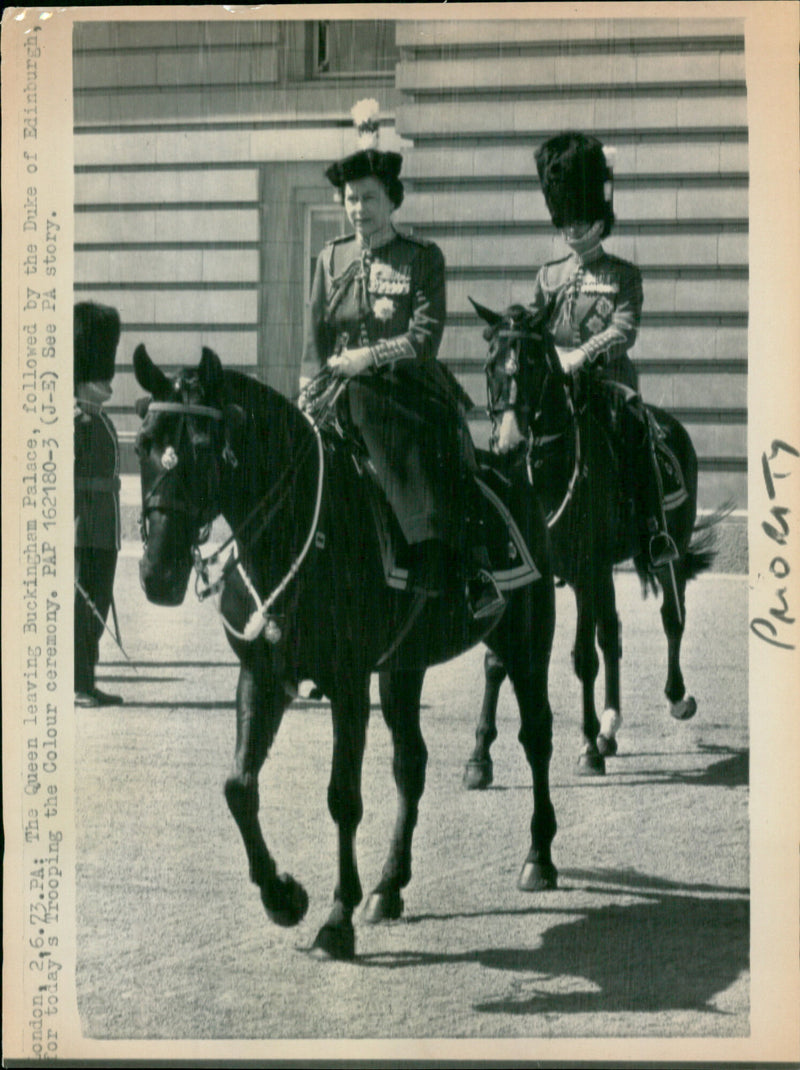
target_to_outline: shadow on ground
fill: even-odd
[[[725,1014],[713,1005],[715,997],[729,988],[749,966],[749,901],[729,895],[742,890],[714,888],[706,895],[695,894],[700,886],[680,886],[629,871],[569,871],[562,876],[589,883],[582,890],[597,894],[628,893],[635,901],[553,911],[568,918],[546,930],[537,948],[484,948],[461,954],[415,952],[370,954],[358,959],[363,965],[389,969],[470,962],[513,976],[505,995],[475,1005],[475,1012],[486,1014],[572,1014],[626,1012],[698,1011]],[[542,908],[518,913],[540,913]]]
[[[655,770],[651,772],[638,770],[632,775],[638,779],[625,780],[626,786],[651,783],[682,784],[693,786],[725,787],[732,788],[743,787],[749,785],[749,748],[735,748],[700,743],[697,749],[697,755],[717,756],[717,760],[713,761],[703,770],[678,771],[670,770]],[[614,769],[613,764],[609,769],[625,777],[624,769]]]

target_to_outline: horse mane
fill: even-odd
[[[294,403],[276,389],[264,383],[253,375],[233,369],[223,367],[224,398],[227,403],[240,404],[244,408],[246,404],[250,407],[255,406],[262,407],[266,404],[275,405],[284,410],[291,410],[302,418],[302,415]]]
[[[287,436],[293,441],[299,436],[305,436],[311,433],[311,429],[305,417],[295,403],[278,390],[264,383],[252,375],[233,369],[223,369],[223,404],[237,406],[244,414],[246,424],[255,427],[263,423],[264,418],[268,417],[271,431],[278,426],[283,428]]]

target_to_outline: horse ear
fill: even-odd
[[[502,315],[491,310],[473,300],[471,296],[467,296],[469,300],[476,312],[489,326],[494,327],[503,319]]]
[[[155,398],[165,398],[171,393],[171,384],[169,379],[153,362],[149,356],[144,345],[139,343],[134,353],[134,369],[136,378],[140,386]]]
[[[214,351],[204,346],[202,350],[202,355],[198,370],[200,379],[207,399],[217,398],[221,392],[223,372],[220,359]]]

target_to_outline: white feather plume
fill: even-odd
[[[351,116],[358,132],[358,144],[360,149],[377,148],[379,140],[379,119],[380,107],[378,101],[368,97],[357,102],[351,110]]]

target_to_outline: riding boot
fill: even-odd
[[[642,545],[648,564],[653,568],[659,568],[676,561],[679,557],[677,546],[667,528],[663,504],[660,475],[657,464],[648,425],[646,430],[639,475],[638,500]]]
[[[466,499],[469,504],[467,511],[467,544],[468,576],[466,586],[467,604],[473,620],[480,620],[500,612],[505,607],[505,598],[499,589],[492,573],[492,567],[487,547],[483,519],[484,502],[476,483],[472,480],[467,488]]]
[[[472,549],[471,557],[477,567],[468,577],[466,586],[468,607],[474,620],[480,620],[500,612],[505,607],[505,599],[497,584],[491,571],[491,565],[486,547],[482,545]]]

